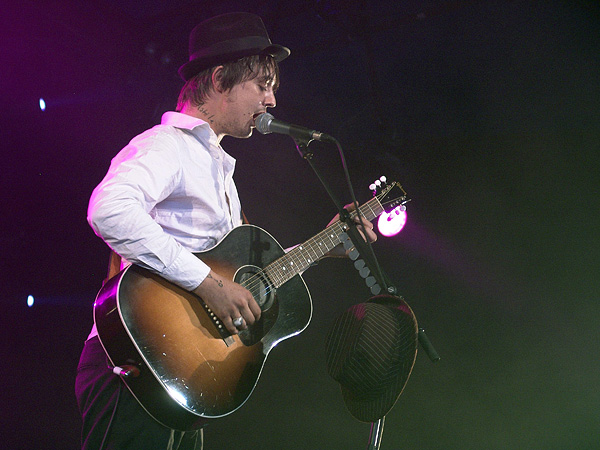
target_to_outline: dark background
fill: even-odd
[[[196,23],[218,13],[242,10],[262,15],[274,42],[289,46],[293,53],[281,66],[282,80],[275,117],[328,132],[343,144],[359,202],[369,199],[368,184],[383,174],[401,182],[411,197],[406,228],[394,238],[380,238],[374,247],[383,266],[415,312],[443,359],[434,366],[421,351],[405,392],[387,418],[382,449],[599,449],[599,388],[600,198],[600,7],[597,1],[362,1],[354,0],[223,2],[184,1],[25,1],[2,2],[0,37],[1,253],[1,447],[9,449],[77,449],[80,422],[72,388],[80,350],[92,324],[91,305],[105,272],[108,251],[86,223],[87,200],[117,151],[138,133],[158,122],[163,111],[172,109],[181,84],[175,71],[187,58],[187,35]],[[346,411],[337,384],[326,374],[324,340],[332,320],[349,306],[371,296],[353,267],[345,260],[328,260],[304,274],[315,302],[313,321],[304,333],[279,345],[269,357],[255,393],[242,408],[206,429],[206,449],[365,449],[370,425],[358,422]],[[226,137],[222,145],[238,159],[236,178],[247,216],[289,246],[313,236],[325,226],[336,210],[289,137],[257,135],[240,142]],[[317,162],[343,202],[350,202],[336,150],[313,143]],[[45,113],[37,107],[40,96],[48,103]],[[31,309],[25,305],[29,294],[37,300]]]

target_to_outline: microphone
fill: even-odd
[[[299,126],[290,124],[276,119],[269,113],[261,113],[255,120],[255,126],[258,131],[263,134],[275,133],[288,135],[296,139],[309,141],[314,140],[325,142],[335,142],[334,138],[326,134],[313,130]]]

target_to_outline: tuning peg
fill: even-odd
[[[382,176],[368,187],[376,196],[380,191],[381,193],[381,188],[386,186],[387,180],[386,176]]]

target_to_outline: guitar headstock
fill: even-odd
[[[388,184],[385,176],[382,176],[368,187],[373,191],[373,196],[377,197],[386,212],[389,213],[396,208],[400,207],[401,210],[406,210],[405,204],[410,201],[401,185],[397,182],[392,182]]]

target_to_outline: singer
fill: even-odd
[[[189,60],[179,68],[179,74],[185,83],[180,93],[176,110],[163,114],[161,123],[137,136],[115,156],[105,177],[91,194],[87,220],[95,232],[113,251],[109,276],[115,275],[123,267],[133,264],[160,276],[179,288],[198,295],[231,335],[242,332],[261,318],[261,308],[248,290],[225,276],[193,254],[215,247],[224,236],[243,223],[243,214],[233,176],[235,160],[219,145],[223,137],[247,138],[251,136],[257,117],[276,105],[275,93],[280,84],[278,64],[290,54],[289,48],[271,43],[261,18],[250,13],[230,13],[203,21],[192,30],[189,40]],[[169,428],[151,416],[127,388],[120,368],[110,367],[103,345],[107,337],[95,323],[81,353],[75,389],[82,420],[82,448],[88,450],[108,449],[133,450],[175,450],[202,449],[202,429],[181,431]],[[376,239],[371,223],[362,223],[364,237],[372,242]],[[327,255],[344,256],[344,250],[337,247]]]

